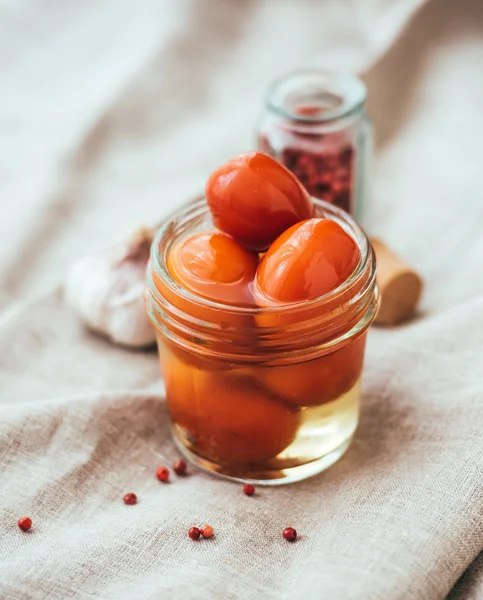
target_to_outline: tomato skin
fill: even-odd
[[[168,269],[176,281],[185,288],[196,294],[215,301],[238,306],[254,306],[250,285],[254,279],[258,263],[258,256],[242,247],[233,239],[223,233],[198,233],[182,241],[170,250],[168,261]]]
[[[206,198],[216,226],[248,248],[259,251],[267,249],[275,239],[287,229],[299,221],[311,218],[314,213],[314,207],[309,195],[302,185],[292,173],[273,158],[258,152],[250,152],[238,156],[218,169],[209,177],[206,187]]]
[[[272,244],[259,265],[254,284],[254,298],[260,306],[268,306],[281,303],[290,303],[313,299],[326,294],[335,289],[348,279],[355,269],[360,259],[360,251],[352,237],[336,222],[325,218],[313,218],[294,225],[286,231]]]

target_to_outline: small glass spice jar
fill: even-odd
[[[366,88],[357,76],[316,70],[302,70],[281,78],[269,86],[265,100],[265,109],[258,127],[258,146],[261,151],[274,157],[296,175],[311,195],[335,205],[350,213],[359,221],[368,195],[372,149],[372,125],[365,112]]]
[[[160,357],[174,437],[180,449],[190,460],[212,472],[241,481],[274,485],[303,479],[323,470],[335,462],[348,448],[358,422],[361,389],[360,384],[367,330],[374,319],[378,305],[374,253],[364,232],[347,213],[325,202],[314,200],[316,215],[336,220],[354,239],[360,249],[360,260],[354,272],[341,286],[319,298],[274,308],[240,307],[214,302],[193,293],[179,285],[170,274],[169,263],[171,250],[185,238],[195,233],[215,230],[205,199],[201,198],[181,209],[160,228],[153,242],[148,273],[147,312],[156,330]]]

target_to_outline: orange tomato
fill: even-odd
[[[255,306],[249,286],[254,278],[258,264],[258,255],[244,248],[231,238],[221,233],[199,233],[179,242],[171,251],[168,258],[168,268],[171,274],[182,286],[196,294],[217,302],[240,306]]]
[[[313,218],[294,225],[286,231],[272,244],[260,263],[256,274],[254,290],[256,302],[261,306],[277,304],[285,304],[317,298],[335,289],[348,279],[355,269],[360,259],[360,252],[356,243],[350,235],[336,222],[325,218]]]
[[[300,407],[320,405],[334,400],[350,390],[361,375],[366,341],[366,334],[364,334],[346,346],[327,355],[309,361],[286,366],[264,367],[255,375],[265,388],[284,401]]]
[[[231,236],[248,248],[256,250],[265,250],[283,232],[295,223],[313,217],[314,207],[309,195],[295,176],[286,168],[270,156],[257,152],[250,152],[238,156],[218,169],[209,177],[206,187],[206,197],[215,224],[218,228]]]
[[[266,461],[274,457],[288,447],[295,437],[299,423],[299,413],[296,409],[273,400],[267,392],[263,392],[255,383],[241,374],[204,371],[183,362],[172,352],[170,347],[164,346],[159,348],[167,395],[167,401],[172,420],[186,431],[192,439],[195,451],[210,459],[220,462],[245,463],[257,463]]]
[[[267,393],[262,391],[252,382],[239,375],[203,372],[199,371],[195,376],[194,380],[198,422],[196,448],[204,456],[220,462],[241,463],[261,463],[272,459],[289,446],[295,437],[299,426],[300,416],[298,411],[274,400]]]
[[[334,220],[314,218],[295,225],[280,236],[269,249],[259,265],[253,289],[255,299],[260,306],[280,308],[275,312],[262,312],[255,318],[259,327],[284,327],[297,323],[301,316],[287,312],[287,304],[318,298],[337,288],[348,279],[355,269],[360,259],[360,251],[355,241]],[[344,347],[320,358],[292,365],[276,367],[267,367],[260,369],[258,379],[271,393],[284,400],[297,406],[313,406],[334,400],[353,386],[361,374],[365,343],[365,334]],[[303,313],[303,318],[315,324],[327,321],[326,337],[331,335],[329,327],[332,311],[338,308],[343,299],[336,299],[327,306],[310,308]]]
[[[203,305],[203,298],[229,305],[243,307],[255,306],[251,290],[251,286],[258,266],[258,255],[244,248],[231,238],[222,233],[200,233],[180,241],[171,250],[168,256],[167,267],[172,277],[180,286],[198,296],[201,300],[187,298],[181,295],[158,276],[155,269],[151,270],[154,283],[160,294],[173,306],[187,315],[203,321],[220,325],[226,330],[228,339],[233,328],[253,327],[253,317],[241,314],[231,313],[220,308],[216,308]]]

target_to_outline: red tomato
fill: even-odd
[[[209,178],[206,187],[206,197],[215,224],[218,228],[231,236],[248,248],[256,250],[263,250],[269,247],[272,242],[289,227],[302,220],[311,218],[315,210],[307,192],[293,174],[273,158],[258,152],[253,152],[240,155],[216,170]]]
[[[317,298],[335,289],[348,279],[355,269],[360,259],[360,252],[355,241],[337,222],[328,219],[314,218],[296,224],[286,231],[272,244],[259,265],[255,280],[254,290],[255,298],[260,306],[272,305],[276,303],[290,303]]]
[[[255,306],[249,285],[253,282],[258,264],[258,256],[241,246],[231,238],[221,233],[199,233],[188,238],[175,246],[171,251],[168,258],[168,268],[171,274],[185,289],[214,301],[240,306]]]

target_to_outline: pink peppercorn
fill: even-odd
[[[284,529],[283,534],[282,534],[284,539],[290,542],[292,542],[296,540],[297,536],[297,532],[294,528],[290,527],[288,527]]]
[[[191,527],[188,532],[188,536],[191,537],[189,538],[195,541],[199,539],[201,534],[200,529],[196,527]]]
[[[163,466],[162,466],[157,469],[156,474],[156,475],[159,480],[159,481],[166,482],[169,480],[170,472],[168,468]]]
[[[346,144],[338,148],[320,150],[319,152],[305,149],[301,143],[300,148],[295,145],[287,145],[279,154],[273,150],[267,137],[260,142],[261,149],[274,157],[296,175],[311,196],[322,199],[343,209],[348,212],[352,212],[353,190],[353,174],[354,150],[350,145]]]
[[[123,500],[126,505],[133,505],[137,504],[137,499],[138,501],[136,494],[132,493],[128,493],[123,496]]]
[[[200,529],[200,531],[201,535],[205,538],[209,538],[213,536],[214,532],[214,528],[208,525],[203,525]]]
[[[251,496],[255,493],[255,488],[253,485],[249,484],[245,484],[243,488],[244,495]]]
[[[292,73],[270,85],[267,92],[264,112],[259,122],[258,139],[258,149],[273,157],[295,174],[311,196],[328,202],[356,216],[360,216],[367,200],[372,148],[371,126],[364,109],[365,91],[363,83],[356,76],[311,70]]]
[[[172,467],[174,472],[178,475],[185,475],[187,471],[187,463],[182,460],[178,460],[176,461],[175,461]]]
[[[23,531],[28,531],[32,526],[32,520],[28,517],[21,517],[18,521],[18,527]]]

